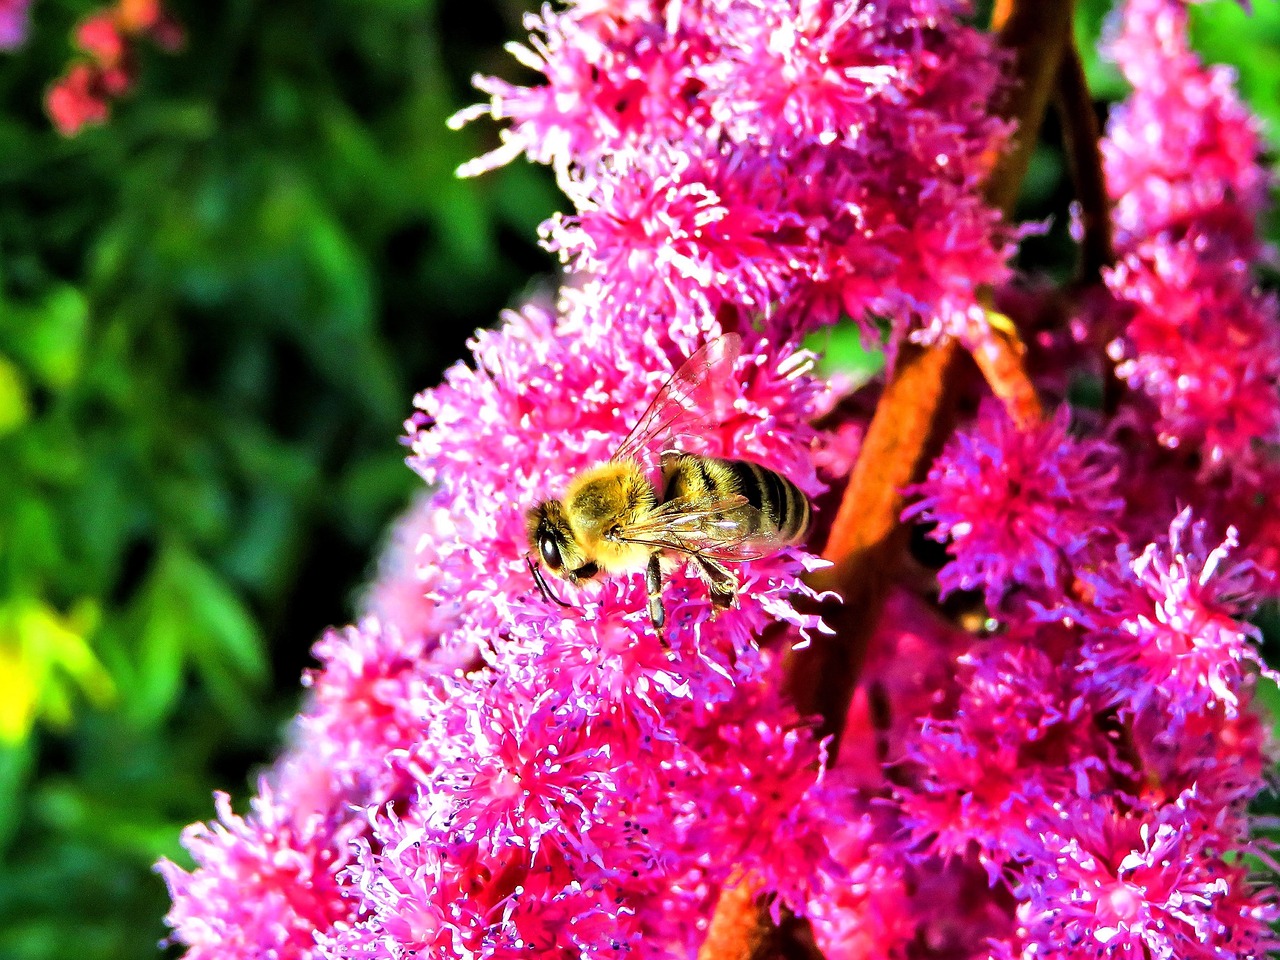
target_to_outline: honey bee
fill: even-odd
[[[551,592],[533,555],[554,575],[574,585],[600,577],[644,569],[648,596],[648,613],[660,640],[666,620],[662,598],[662,572],[687,562],[702,577],[716,606],[732,606],[739,590],[738,578],[725,564],[760,558],[804,538],[812,510],[807,497],[786,477],[750,461],[715,458],[669,449],[676,437],[695,435],[715,416],[712,402],[731,372],[740,350],[740,336],[730,333],[699,348],[666,383],[609,461],[582,471],[569,480],[562,498],[544,500],[526,512],[530,554],[525,558],[543,596],[563,606],[570,606]],[[645,472],[657,452],[661,483],[655,484]]]

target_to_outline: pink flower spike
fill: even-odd
[[[1126,809],[1112,799],[1075,799],[1059,805],[1042,819],[1029,821],[1022,878],[1016,891],[1023,901],[1018,910],[1027,941],[1022,957],[1065,955],[1112,960],[1149,960],[1154,957],[1199,960],[1263,956],[1280,945],[1269,925],[1278,917],[1272,894],[1252,889],[1243,866],[1229,855],[1239,838],[1222,833],[1211,809],[1204,808],[1194,791],[1189,791],[1161,809]]]

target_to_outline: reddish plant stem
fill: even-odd
[[[818,717],[821,734],[832,738],[830,758],[834,761],[848,708],[869,643],[877,627],[907,536],[900,519],[903,506],[902,488],[920,476],[950,426],[948,397],[960,352],[948,341],[926,348],[904,344],[867,433],[823,554],[833,565],[812,575],[811,586],[838,594],[844,601],[826,601],[823,612],[834,634],[816,637],[808,648],[791,652],[785,665],[787,690],[802,713]],[[1055,0],[998,0],[993,26],[1004,46],[1014,52],[1014,81],[1001,113],[1019,122],[1010,150],[995,163],[987,185],[987,199],[1010,217],[1052,92],[1052,83],[1070,34],[1072,3]],[[770,952],[792,954],[801,938],[772,924],[767,896],[750,876],[727,886],[720,896],[699,960],[759,960]]]
[[[808,923],[783,910],[781,922],[775,926],[771,921],[768,895],[758,874],[747,874],[728,885],[722,893],[703,944],[698,953],[698,960],[723,960],[728,957],[737,960],[824,960],[814,941]]]
[[[829,755],[836,756],[845,719],[871,635],[875,629],[905,542],[906,530],[898,520],[903,508],[900,490],[919,476],[941,438],[939,426],[945,412],[947,387],[959,354],[953,342],[926,348],[906,344],[900,349],[894,373],[877,406],[822,555],[834,564],[809,578],[815,590],[836,592],[844,601],[826,600],[822,612],[833,634],[816,636],[809,648],[793,652],[787,663],[787,690],[802,714],[819,717],[819,735],[832,738]]]
[[[768,911],[759,901],[763,891],[762,881],[757,875],[751,874],[727,885],[721,893],[705,939],[698,953],[698,960],[759,960],[772,935],[773,927]]]
[[[1012,420],[1022,428],[1030,427],[1042,419],[1043,409],[1037,392],[1025,366],[1025,347],[1014,326],[999,315],[988,312],[987,323],[974,325],[966,341],[971,354],[993,393],[1004,405]],[[991,293],[985,290],[981,297],[990,312]]]

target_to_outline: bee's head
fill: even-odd
[[[563,579],[575,584],[583,580],[592,578],[599,572],[596,564],[588,560],[576,538],[566,516],[563,503],[558,500],[547,500],[530,509],[526,516],[528,538],[532,553],[548,571]]]
[[[551,573],[564,577],[566,572],[566,553],[572,552],[570,548],[572,533],[564,514],[563,505],[557,500],[547,500],[529,510],[526,516],[529,543],[533,553]]]

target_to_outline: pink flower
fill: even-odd
[[[439,589],[440,571],[434,549],[435,544],[447,543],[457,530],[456,522],[447,509],[434,502],[430,495],[422,493],[403,516],[393,525],[379,561],[376,576],[366,589],[361,604],[364,613],[396,628],[411,646],[434,647],[456,621],[458,604]],[[460,667],[474,659],[474,651],[457,650]]]
[[[417,396],[408,431],[409,463],[430,488],[396,527],[357,627],[324,635],[304,712],[250,816],[188,830],[195,871],[162,865],[175,899],[169,922],[193,954],[343,960],[697,955],[722,894],[749,876],[774,912],[803,918],[831,960],[1088,956],[1160,960],[1254,956],[1272,947],[1273,899],[1248,885],[1249,803],[1267,769],[1267,728],[1249,708],[1259,656],[1246,616],[1264,580],[1229,532],[1221,546],[1207,531],[1239,514],[1270,548],[1258,506],[1274,464],[1248,432],[1272,430],[1273,305],[1249,285],[1257,184],[1228,86],[1184,52],[1181,9],[1135,0],[1118,46],[1139,89],[1109,156],[1122,186],[1123,260],[1108,276],[1114,298],[1086,309],[1117,324],[1094,336],[1049,307],[1036,329],[1040,381],[1063,393],[1126,322],[1115,356],[1136,394],[1092,437],[1072,433],[1070,410],[1021,430],[991,401],[944,446],[908,511],[949,547],[940,591],[982,590],[986,610],[962,596],[940,603],[923,564],[888,570],[884,609],[858,664],[837,757],[782,692],[790,647],[825,639],[805,575],[822,563],[799,546],[735,564],[737,602],[722,608],[688,565],[663,572],[664,643],[654,634],[640,571],[557,586],[556,604],[529,571],[528,509],[563,494],[573,475],[607,462],[685,357],[728,331],[742,350],[725,382],[688,391],[702,418],[638,455],[653,480],[662,449],[746,459],[786,476],[813,499],[849,468],[866,419],[863,396],[839,402],[795,341],[801,331],[847,314],[893,347],[986,322],[975,291],[1004,277],[1007,241],[979,186],[1006,129],[991,116],[1001,59],[950,0],[712,0],[678,3],[591,0],[529,18],[535,37],[517,54],[548,81],[534,90],[482,79],[505,143],[470,172],[523,154],[555,167],[577,210],[545,227],[545,239],[576,272],[553,310],[529,305],[471,341],[472,359]],[[1141,154],[1146,136],[1203,163],[1211,190]],[[1156,524],[1170,533],[1135,558],[1125,539]],[[1185,495],[1210,522],[1168,517]],[[1215,147],[1214,122],[1236,137]]]
[[[26,42],[29,26],[29,9],[31,0],[0,0],[0,50],[13,50],[19,48]]]
[[[108,73],[94,64],[81,63],[73,66],[66,75],[51,87],[46,96],[46,109],[57,130],[65,136],[73,136],[87,126],[101,124],[109,117],[109,86],[121,86],[114,82],[108,83]]]
[[[127,50],[126,42],[112,13],[103,11],[89,17],[77,27],[75,35],[77,45],[101,65],[108,66],[119,64],[124,58]]]
[[[1052,420],[1022,430],[1014,425],[1001,405],[985,402],[972,429],[954,434],[922,483],[913,491],[924,496],[903,515],[937,524],[929,537],[949,544],[952,559],[938,574],[943,592],[983,589],[988,606],[995,608],[1015,586],[1026,589],[1052,603],[1070,584],[1073,571],[1097,558],[1114,531],[1113,521],[1123,504],[1114,491],[1119,453],[1102,439],[1078,440],[1069,434],[1070,411],[1062,406]]]
[[[609,177],[569,180],[567,187],[579,213],[550,224],[548,244],[574,269],[596,276],[597,299],[605,303],[640,303],[679,317],[709,316],[725,302],[765,311],[789,286],[805,223],[783,203],[790,171],[774,158],[750,148],[737,149],[703,146],[694,141],[618,157]]]
[[[287,960],[320,960],[316,937],[353,916],[354,903],[348,900],[338,874],[350,860],[349,843],[359,831],[356,825],[333,820],[323,814],[297,809],[290,798],[278,796],[264,781],[246,819],[232,813],[228,796],[215,794],[220,822],[188,826],[182,842],[198,863],[191,874],[165,859],[158,868],[167,882],[174,903],[165,921],[175,930],[174,937],[187,946],[187,960],[250,960],[268,955]]]
[[[776,315],[774,331],[785,335],[847,315],[866,323],[869,340],[878,335],[870,314],[888,316],[899,329],[918,329],[925,336],[964,331],[978,315],[974,291],[1005,276],[1009,245],[980,195],[980,180],[1007,131],[987,110],[998,87],[1000,64],[989,38],[960,23],[967,5],[949,0],[865,4],[847,0],[803,4],[782,0],[722,0],[705,4],[577,6],[531,19],[533,49],[514,47],[518,59],[547,77],[547,86],[524,90],[487,77],[476,84],[491,95],[491,116],[512,121],[500,149],[463,169],[474,174],[522,154],[554,166],[578,213],[545,227],[549,244],[576,268],[590,273],[603,302],[675,314],[679,321],[727,306]],[[459,122],[484,114],[479,108],[458,115]]]
[[[412,465],[439,490],[433,502],[453,519],[455,527],[434,549],[436,587],[429,595],[457,607],[462,626],[491,638],[509,632],[513,616],[531,627],[563,621],[565,612],[542,601],[528,572],[525,512],[540,500],[559,494],[573,472],[607,461],[675,366],[649,334],[638,333],[636,346],[617,334],[606,311],[593,314],[575,308],[558,319],[532,307],[510,316],[503,332],[481,334],[475,345],[479,368],[454,367],[442,387],[418,396],[421,412],[411,425]],[[821,386],[794,359],[742,367],[729,396],[721,397],[721,425],[683,443],[706,454],[743,456],[781,472],[811,493],[819,487],[807,454],[814,433],[805,420],[819,400]],[[642,579],[637,575],[582,589],[587,623],[625,616],[642,649],[656,647],[647,627]],[[681,610],[683,588],[690,587],[688,608],[674,622],[671,644],[678,650],[714,612],[698,577],[678,572],[671,577],[671,601]],[[737,652],[746,655],[750,623],[763,614],[759,606],[788,588],[766,572],[773,586],[755,591],[751,602],[720,616],[715,635],[732,641]],[[793,584],[799,564],[779,567],[776,559],[761,571],[786,570],[785,583]],[[748,580],[754,576],[754,564],[741,567]],[[730,656],[727,651],[703,653],[716,658]],[[482,461],[473,456],[478,448],[487,451]]]
[[[1149,544],[1140,556],[1130,560],[1126,550],[1105,574],[1089,579],[1095,593],[1096,612],[1083,614],[1096,632],[1085,650],[1084,661],[1090,686],[1128,711],[1139,713],[1152,710],[1176,725],[1191,715],[1217,707],[1233,718],[1241,706],[1240,692],[1246,685],[1246,671],[1253,666],[1264,667],[1257,649],[1258,629],[1243,620],[1253,605],[1261,578],[1255,565],[1231,557],[1239,542],[1231,529],[1222,543],[1212,547],[1204,522],[1193,523],[1190,510],[1185,510],[1171,523],[1167,542]]]
[[[1261,956],[1280,945],[1268,925],[1278,916],[1269,895],[1250,889],[1243,866],[1227,857],[1238,838],[1222,834],[1213,811],[1202,806],[1193,790],[1157,810],[1123,804],[1117,799],[1077,799],[1057,806],[1051,815],[1029,823],[1024,874],[1016,892],[1023,901],[1018,913],[1025,930],[1024,958],[1061,954],[1124,960]]]
[[[1212,234],[1191,233],[1174,243],[1164,236],[1139,246],[1107,274],[1108,285],[1117,296],[1132,305],[1133,314],[1122,338],[1114,342],[1109,351],[1117,363],[1116,374],[1154,400],[1160,417],[1156,425],[1160,441],[1169,448],[1188,445],[1203,452],[1205,473],[1231,471],[1248,480],[1271,458],[1265,446],[1280,443],[1280,323],[1275,297],[1259,292],[1244,262],[1214,245],[1222,239]]]
[[[1187,4],[1181,0],[1128,0],[1122,7],[1118,30],[1110,51],[1135,92],[1112,113],[1102,143],[1108,189],[1117,203],[1115,218],[1122,250],[1167,230],[1177,235],[1190,226],[1208,222],[1238,245],[1240,255],[1256,254],[1255,221],[1265,202],[1270,176],[1258,162],[1262,146],[1257,122],[1235,92],[1235,73],[1228,67],[1206,67],[1189,47]]]
[[[1002,876],[1008,862],[1019,857],[1017,830],[1031,817],[1081,784],[1106,784],[1106,740],[1095,727],[1093,711],[1079,691],[1075,674],[1079,641],[1072,631],[1055,625],[1040,625],[975,643],[971,652],[960,659],[960,702],[940,718],[926,720],[910,746],[908,756],[917,773],[899,788],[904,822],[911,829],[917,856],[963,857],[973,849],[993,884]]]
[[[91,15],[79,24],[74,35],[76,45],[90,57],[90,61],[73,63],[61,78],[53,84],[46,95],[46,111],[57,130],[66,137],[76,136],[86,126],[102,124],[108,119],[112,102],[130,92],[137,80],[137,41],[143,35],[169,52],[176,52],[185,41],[182,26],[162,9],[159,0],[120,0],[115,4]],[[0,0],[0,30],[3,29],[4,0]]]
[[[1119,376],[1154,400],[1160,417],[1156,427],[1161,442],[1170,447],[1189,446],[1202,452],[1206,473],[1227,472],[1259,487],[1259,471],[1275,468],[1275,457],[1265,447],[1280,442],[1280,319],[1274,297],[1261,294],[1250,276],[1250,262],[1260,251],[1256,222],[1270,184],[1270,175],[1258,162],[1261,144],[1256,121],[1239,101],[1229,69],[1205,67],[1189,48],[1186,4],[1167,0],[1131,0],[1125,6],[1113,52],[1135,91],[1113,115],[1103,144],[1109,189],[1115,201],[1121,261],[1105,278],[1114,296],[1134,311],[1126,331],[1108,348]]]
[[[309,778],[321,769],[330,796],[321,810],[345,810],[352,805],[380,804],[406,795],[408,777],[397,754],[417,743],[424,718],[451,692],[440,680],[452,674],[453,664],[443,660],[422,637],[405,637],[394,627],[369,618],[356,627],[326,633],[312,650],[321,667],[304,675],[303,683],[311,692],[295,726],[293,750],[286,754],[279,786],[297,800],[296,791],[305,787],[296,777]]]

